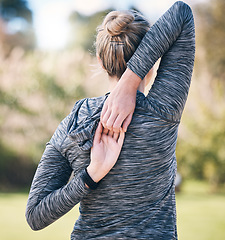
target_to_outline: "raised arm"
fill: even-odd
[[[142,79],[143,79],[148,72],[159,58],[162,57],[155,81],[147,97],[155,108],[165,116],[166,115],[172,120],[179,120],[181,116],[187,97],[191,79],[194,62],[195,50],[195,31],[193,15],[190,7],[186,4],[180,1],[174,4],[150,29],[143,39],[137,50],[128,63],[128,68],[132,70],[137,75]]]
[[[181,1],[174,4],[149,30],[146,34],[138,48],[128,63],[128,67],[119,82],[117,87],[112,91],[103,108],[101,119],[103,125],[109,128],[113,127],[114,130],[117,131],[125,119],[129,116],[129,121],[125,121],[125,130],[132,119],[130,117],[133,113],[132,110],[135,106],[134,100],[136,96],[136,91],[140,82],[159,58],[163,56],[155,83],[149,93],[148,98],[158,102],[157,107],[159,107],[176,110],[181,113],[186,99],[194,61],[195,44],[194,27],[194,22],[192,12],[189,6]],[[185,74],[187,74],[187,78],[180,81]],[[127,106],[125,107],[121,103],[126,102]]]

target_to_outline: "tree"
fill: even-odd
[[[197,9],[197,14],[200,19],[199,20],[200,30],[199,28],[200,42],[203,47],[204,47],[205,51],[206,63],[211,74],[213,79],[216,80],[222,81],[225,86],[225,70],[224,72],[225,66],[225,18],[224,14],[225,10],[225,0],[212,0],[206,5],[200,5]]]
[[[26,0],[0,0],[0,27],[1,25],[0,32],[0,43],[2,46],[3,53],[8,56],[12,49],[17,46],[21,47],[26,50],[33,49],[35,45],[35,37],[34,32],[32,26],[32,12],[29,8]],[[13,21],[18,23],[18,22],[22,23],[22,29],[12,29]]]
[[[22,18],[29,22],[32,22],[32,12],[28,7],[27,1],[25,0],[0,0],[0,14],[3,19],[7,22],[17,17]]]
[[[86,51],[90,51],[93,53],[95,52],[94,43],[96,35],[96,30],[97,26],[101,23],[104,17],[108,12],[112,10],[113,9],[108,9],[108,10],[97,12],[90,16],[86,16],[81,14],[77,12],[76,11],[71,13],[69,20],[71,25],[71,36],[69,44],[69,48],[70,47],[78,46],[81,47]]]

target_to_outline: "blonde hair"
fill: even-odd
[[[107,14],[103,22],[97,29],[98,33],[96,39],[96,53],[100,58],[102,62],[104,69],[107,71],[108,75],[113,77],[115,76],[119,79],[122,75],[126,68],[127,63],[137,48],[145,34],[149,30],[150,26],[149,22],[138,12],[131,10],[129,11],[113,11]]]

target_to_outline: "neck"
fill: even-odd
[[[109,88],[110,92],[114,89],[116,85],[119,80],[117,77],[110,77],[109,75],[108,79],[109,77]],[[145,87],[145,79],[143,79],[140,84],[137,90],[138,90],[143,93],[144,93]]]

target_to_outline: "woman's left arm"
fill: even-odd
[[[89,191],[85,186],[79,174],[73,177],[73,178],[69,183],[68,181],[71,175],[72,170],[67,159],[61,155],[61,154],[55,147],[48,143],[44,152],[41,160],[39,164],[33,180],[27,204],[26,211],[26,218],[28,223],[33,230],[39,230],[44,228],[62,216],[74,207]]]

